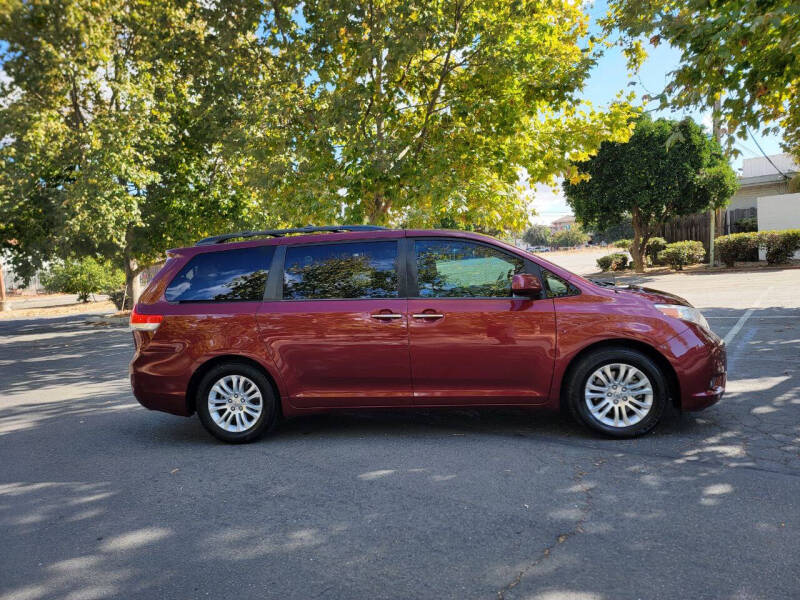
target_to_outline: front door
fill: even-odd
[[[412,404],[406,311],[407,299],[400,298],[398,270],[398,240],[386,240],[298,245],[287,247],[284,261],[282,299],[263,302],[258,314],[258,326],[269,356],[278,369],[287,390],[290,404],[299,408],[402,406]]]
[[[513,297],[511,290],[511,275],[527,270],[525,261],[520,257],[488,244],[449,238],[415,239],[411,247],[412,263],[409,285],[412,296],[408,302],[410,352],[415,404],[428,406],[469,404],[486,405],[545,403],[548,397],[554,362],[555,340],[555,313],[552,299],[530,299]]]

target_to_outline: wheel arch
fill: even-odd
[[[236,363],[248,365],[261,371],[267,379],[271,386],[276,400],[276,404],[279,412],[279,416],[283,416],[282,397],[280,391],[274,376],[263,364],[252,358],[243,355],[231,354],[226,354],[213,357],[200,364],[193,373],[187,386],[186,395],[186,407],[189,415],[193,414],[196,410],[196,401],[197,389],[205,374],[218,365]]]
[[[581,359],[592,352],[613,348],[617,348],[640,351],[657,364],[664,374],[667,380],[671,402],[674,407],[680,408],[680,383],[676,371],[667,358],[654,347],[644,342],[628,338],[616,338],[595,342],[583,348],[571,358],[561,378],[559,389],[559,405],[562,410],[566,408],[566,387],[572,372]]]

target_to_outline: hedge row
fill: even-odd
[[[735,261],[746,261],[752,255],[753,251],[763,247],[766,251],[766,256],[768,264],[776,264],[788,262],[795,252],[800,250],[800,229],[793,229],[789,230],[738,233],[724,236],[715,239],[715,245],[721,261],[728,267],[734,266]]]

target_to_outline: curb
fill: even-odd
[[[94,315],[96,316],[91,316],[86,319],[86,323],[97,326],[127,326],[129,322],[129,316],[101,315]]]

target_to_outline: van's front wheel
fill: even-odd
[[[199,385],[196,406],[199,418],[206,429],[220,440],[231,443],[244,443],[253,441],[262,435],[272,427],[276,418],[276,403],[272,387],[262,372],[250,365],[233,363],[226,363],[213,368],[204,376]]]
[[[581,422],[595,430],[614,437],[633,437],[645,434],[656,426],[661,417],[667,402],[667,382],[659,367],[647,356],[637,351],[620,348],[606,348],[589,354],[581,359],[572,371],[567,389],[567,400],[572,414]]]

